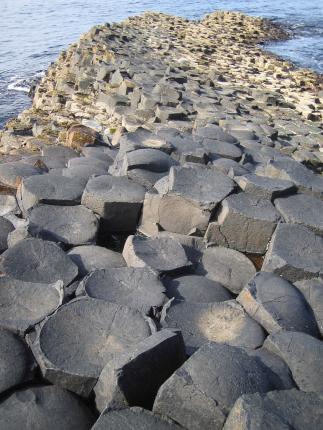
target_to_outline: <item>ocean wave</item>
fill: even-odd
[[[7,89],[11,91],[15,91],[28,93],[30,89],[30,82],[25,79],[19,78],[21,79],[16,79],[11,82],[8,86]]]

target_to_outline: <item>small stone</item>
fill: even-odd
[[[260,325],[248,316],[240,305],[234,300],[218,303],[193,303],[185,301],[180,302],[176,301],[168,310],[162,326],[181,330],[182,332],[187,352],[190,355],[208,341],[212,341],[247,348],[254,349],[262,345],[265,338],[264,332]]]
[[[66,206],[40,205],[30,210],[28,214],[29,224],[28,229],[32,236],[56,242],[61,242],[68,245],[83,245],[95,243],[99,225],[97,217],[93,213],[82,205],[74,206]]]
[[[312,232],[305,227],[291,224],[278,224],[277,228],[271,240],[262,268],[263,271],[270,272],[275,272],[291,282],[323,276],[323,239]]]
[[[259,272],[255,276],[240,293],[237,300],[244,308],[249,315],[265,328],[269,334],[274,334],[282,330],[303,332],[315,336],[317,335],[317,328],[315,319],[301,293],[290,283],[274,273]]]
[[[90,179],[84,191],[82,198],[82,204],[93,211],[104,219],[108,230],[114,232],[129,232],[135,230],[136,228],[145,193],[144,187],[131,181],[125,177],[117,177],[105,175]]]
[[[252,262],[243,254],[237,251],[221,247],[210,247],[205,250],[202,256],[201,260],[196,269],[196,274],[204,275],[208,278],[221,284],[233,293],[238,294],[247,283],[255,274],[256,270]]]
[[[3,253],[0,258],[0,269],[2,273],[15,279],[28,282],[41,283],[54,283],[59,280],[62,280],[65,286],[72,282],[78,273],[78,268],[59,246],[54,243],[33,238],[29,238],[20,241]]]
[[[129,267],[149,267],[161,273],[175,272],[175,271],[187,269],[191,264],[188,259],[182,246],[176,241],[170,238],[146,238],[139,236],[134,236],[132,235],[128,237],[123,250],[123,256]]]
[[[150,326],[142,314],[135,310],[104,301],[88,298],[79,298],[59,308],[57,312],[44,321],[36,330],[37,337],[32,334],[27,337],[31,348],[41,369],[43,376],[53,383],[85,397],[89,396],[105,364],[117,353],[124,352],[151,334]]]
[[[122,254],[103,247],[98,246],[94,245],[84,245],[72,248],[67,254],[71,259],[78,267],[79,271],[79,275],[82,277],[95,270],[100,269],[106,269],[126,266],[126,263],[122,256]]]
[[[97,270],[93,272],[82,281],[78,289],[77,294],[85,294],[89,297],[104,300],[121,305],[125,305],[138,310],[143,313],[153,315],[162,307],[166,300],[165,289],[163,285],[156,274],[147,268],[141,268],[123,267],[121,268],[111,268],[103,270]]]
[[[323,389],[323,342],[307,334],[299,332],[282,331],[272,335],[267,338],[264,344],[265,348],[281,357],[290,368],[293,378],[300,390],[307,392],[313,392],[322,393]]]
[[[210,342],[203,346],[184,363],[159,389],[153,408],[154,412],[166,415],[184,427],[189,430],[208,429],[221,430],[227,415],[237,399],[243,394],[254,393],[258,392],[263,393],[281,388],[276,375],[257,358],[250,355],[246,349]]]
[[[243,395],[238,399],[231,410],[223,429],[224,430],[279,430],[302,430],[306,429],[319,430],[323,427],[323,398],[315,393],[305,393],[292,388],[292,390],[274,391],[264,394],[257,393],[253,394]]]
[[[95,420],[93,415],[89,408],[69,392],[54,386],[37,386],[16,391],[4,400],[0,405],[0,428],[4,430],[30,429],[37,430],[55,430],[58,428],[61,430],[90,430]]]
[[[181,333],[168,330],[163,330],[153,334],[139,343],[127,352],[117,355],[111,360],[107,364],[103,369],[94,390],[97,409],[102,412],[105,408],[116,409],[120,409],[129,406],[139,406],[151,408],[159,387],[171,376],[176,369],[182,365],[185,360],[185,349]]]

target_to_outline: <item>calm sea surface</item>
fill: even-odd
[[[118,0],[0,0],[0,128],[9,119],[31,104],[27,94],[30,80],[47,68],[48,64],[56,59],[60,51],[79,38],[80,34],[89,30],[91,26],[101,23],[121,20],[130,15],[137,14],[147,10],[161,11],[194,19],[198,19],[207,13],[217,9],[241,11],[253,15],[267,17],[291,26],[297,32],[294,39],[268,46],[269,50],[293,61],[300,66],[309,67],[323,74],[323,0],[228,0],[224,1],[186,0],[142,0],[138,1]]]

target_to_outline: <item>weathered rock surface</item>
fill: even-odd
[[[67,254],[70,258],[78,267],[78,271],[80,276],[84,276],[93,271],[99,269],[106,269],[113,268],[122,267],[126,266],[126,263],[122,256],[122,254],[100,246],[92,245],[85,245],[72,248]]]
[[[29,164],[21,162],[12,162],[10,163],[0,164],[0,183],[4,186],[17,189],[23,179],[35,175],[43,174],[42,170]]]
[[[218,303],[204,303],[176,302],[168,309],[166,316],[163,322],[163,326],[181,330],[182,332],[187,352],[190,355],[208,341],[212,341],[247,348],[254,349],[262,345],[265,338],[264,331],[258,323],[247,315],[243,309],[235,300]]]
[[[4,392],[8,389],[27,381],[31,378],[31,373],[33,366],[33,360],[25,342],[16,335],[9,331],[2,328],[0,330],[0,345],[1,343],[0,360],[1,364],[0,371],[0,393]]]
[[[153,414],[151,411],[143,409],[139,407],[134,407],[113,411],[108,410],[103,413],[92,428],[92,430],[124,430],[125,425],[133,430],[141,430],[147,428],[157,430],[178,430],[182,428],[171,420],[156,414]]]
[[[141,185],[135,183],[124,177],[117,177],[105,175],[90,179],[84,191],[82,198],[82,204],[96,213],[104,220],[109,231],[116,232],[130,232],[135,230],[139,218],[140,212],[144,198],[145,190]]]
[[[103,369],[94,390],[97,409],[102,412],[105,408],[118,409],[129,406],[139,406],[151,408],[159,387],[182,365],[185,360],[185,349],[181,333],[176,331],[162,330],[141,341],[137,346],[124,353],[116,355]]]
[[[8,247],[8,237],[10,233],[14,230],[14,227],[12,223],[4,217],[0,216],[0,253],[5,251]]]
[[[212,280],[218,282],[235,294],[238,294],[246,284],[255,274],[256,270],[252,262],[240,252],[226,248],[220,247],[210,247],[205,250],[195,273],[203,275]]]
[[[1,305],[0,326],[23,335],[26,331],[55,311],[62,303],[64,295],[62,280],[52,284],[45,284],[26,282],[10,278],[11,277],[3,276],[0,279],[0,301]]]
[[[303,332],[314,336],[318,335],[316,323],[313,313],[307,305],[303,295],[291,284],[276,274],[264,272],[259,272],[256,275],[240,293],[237,300],[251,317],[264,327],[269,334],[273,334],[282,330]]]
[[[278,225],[270,243],[262,268],[263,271],[270,272],[275,272],[291,282],[317,277],[321,277],[323,270],[323,239],[310,230],[303,226],[282,223]]]
[[[129,267],[149,267],[161,273],[165,273],[185,270],[191,265],[181,244],[174,239],[161,237],[153,238],[146,238],[139,236],[128,236],[128,237],[123,250],[123,256]]]
[[[59,246],[54,243],[34,238],[29,239],[21,240],[2,254],[0,260],[0,269],[2,273],[15,279],[28,282],[43,283],[53,283],[61,279],[65,286],[72,282],[78,273],[78,268]]]
[[[323,415],[322,411],[323,403],[323,398],[315,393],[305,393],[295,389],[291,390],[275,391],[263,394],[258,393],[252,394],[244,394],[235,403],[225,423],[224,430],[233,430],[237,429],[246,430],[260,430],[264,429],[269,430],[291,430],[289,429],[301,430],[308,428],[315,430],[321,429],[323,424]]]
[[[317,322],[318,328],[322,337],[323,333],[323,280],[317,278],[312,279],[299,281],[294,284],[301,292],[307,301],[313,312]]]
[[[261,198],[245,193],[239,193],[241,194],[231,195],[221,203],[221,210],[218,215],[217,221],[210,223],[205,236],[207,241],[217,245],[224,246],[243,252],[255,254],[264,254],[271,237],[280,218],[279,214],[269,200]]]
[[[237,182],[241,189],[248,193],[261,198],[271,199],[270,200],[290,194],[296,191],[296,187],[293,182],[287,180],[256,175],[254,174],[248,174],[235,177],[235,181]]]
[[[74,245],[72,246],[91,244],[95,244],[99,225],[97,217],[89,210],[81,205],[73,206],[40,205],[30,210],[28,214],[29,221],[29,225],[28,229],[32,236],[57,242],[61,242],[67,245]]]
[[[84,294],[89,297],[104,300],[121,305],[125,305],[138,310],[144,313],[153,315],[162,307],[166,300],[165,288],[158,278],[156,273],[147,268],[142,268],[123,267],[119,268],[111,268],[103,270],[96,270],[86,277],[81,283],[76,294]]]
[[[169,299],[173,298],[177,301],[185,301],[195,303],[201,303],[220,302],[232,299],[232,296],[228,290],[219,283],[211,280],[203,276],[193,275],[187,275],[175,278],[169,278],[164,281],[166,288],[166,293]]]
[[[4,430],[30,429],[41,430],[47,429],[52,430],[59,428],[63,430],[90,430],[95,420],[94,416],[90,409],[75,396],[66,391],[54,386],[38,386],[20,390],[13,393],[0,404],[0,428]]]
[[[0,216],[3,216],[12,213],[16,214],[15,213],[19,212],[19,210],[15,196],[11,195],[1,194],[0,197]]]
[[[142,314],[135,310],[104,301],[88,298],[79,298],[63,306],[36,329],[36,335],[30,334],[29,343],[44,377],[53,383],[85,397],[90,394],[105,364],[116,354],[124,351],[150,335],[151,329],[147,321]]]
[[[160,387],[154,405],[154,412],[160,413],[171,418],[189,430],[206,429],[221,429],[227,415],[237,399],[243,394],[256,393],[256,392],[265,393],[279,388],[279,383],[272,371],[263,364],[258,358],[250,356],[244,349],[222,344],[210,342],[201,348]]]
[[[308,392],[312,392],[323,393],[323,345],[321,341],[305,333],[297,332],[284,331],[270,336],[265,341],[264,346],[272,352],[280,356],[287,364],[291,371],[293,378],[300,390]]]

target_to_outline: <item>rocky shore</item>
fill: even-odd
[[[96,26],[60,56],[34,91],[32,107],[9,122],[0,133],[0,203],[1,243],[0,268],[0,357],[0,430],[40,429],[93,430],[121,429],[254,430],[321,430],[323,426],[323,130],[323,97],[322,76],[297,67],[261,49],[264,42],[290,37],[286,30],[266,20],[229,12],[215,12],[197,22],[153,12],[133,17],[121,23]]]

